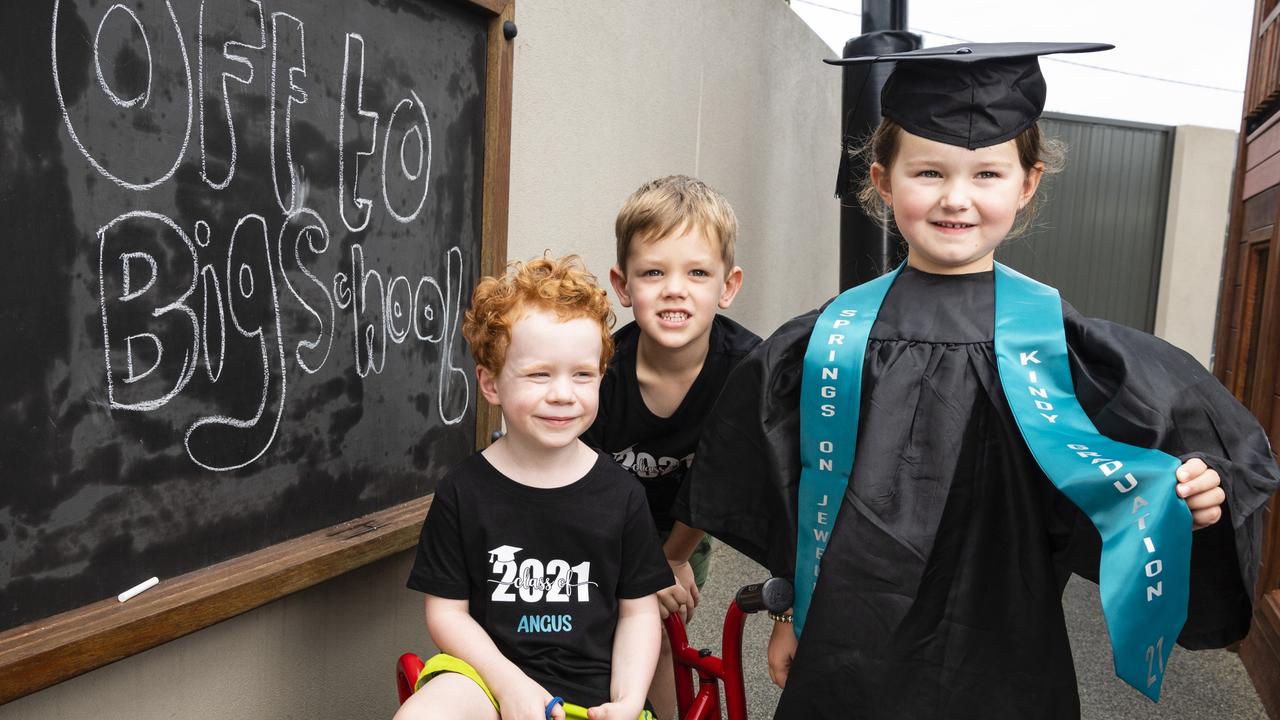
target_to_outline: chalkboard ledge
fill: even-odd
[[[0,705],[28,694],[198,630],[414,546],[433,495],[413,500],[173,579],[162,579],[159,585],[122,604],[114,597],[0,633]]]

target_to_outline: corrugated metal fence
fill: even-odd
[[[1175,128],[1046,112],[1041,122],[1043,131],[1067,144],[1066,170],[1041,184],[1041,207],[1035,227],[1024,237],[1006,242],[997,253],[998,260],[1059,289],[1065,299],[1086,315],[1108,319],[1150,332],[1154,325],[1167,209]]]

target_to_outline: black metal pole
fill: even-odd
[[[891,69],[887,63],[846,66],[843,71],[842,114],[842,159],[836,194],[841,198],[840,253],[840,286],[843,290],[881,275],[901,259],[901,244],[899,238],[863,212],[857,201],[857,192],[870,167],[862,156],[853,152],[867,140],[881,119],[880,91]],[[917,49],[922,45],[921,37],[907,32],[907,0],[862,0],[862,35],[851,39],[844,46],[843,57],[881,55]]]
[[[885,30],[904,31],[908,30],[907,13],[907,0],[862,0],[862,34]]]

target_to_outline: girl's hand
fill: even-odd
[[[620,700],[587,709],[588,720],[635,720],[641,713],[644,708],[643,701],[636,703]]]
[[[1184,500],[1191,511],[1194,531],[1218,522],[1222,516],[1221,505],[1226,501],[1225,493],[1220,486],[1221,482],[1218,472],[1208,467],[1200,458],[1193,458],[1180,466],[1176,472],[1178,496]]]
[[[785,688],[788,675],[799,642],[790,623],[775,622],[769,641],[767,651],[768,669],[770,678],[774,684],[781,688]]]
[[[491,684],[491,689],[501,708],[500,714],[501,720],[546,720],[546,707],[553,697],[538,683],[522,673],[519,678],[513,678],[499,686]],[[562,707],[558,705],[552,712],[552,720],[564,720],[565,715]]]

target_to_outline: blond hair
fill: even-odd
[[[702,181],[683,175],[672,175],[645,183],[626,200],[619,212],[615,224],[615,233],[617,241],[617,265],[624,275],[630,251],[635,242],[649,242],[665,238],[674,232],[694,226],[701,230],[711,241],[717,244],[726,272],[734,266],[734,251],[738,229],[737,218],[727,199]]]

